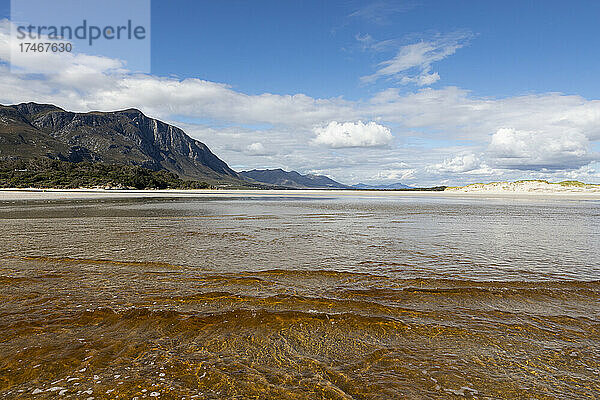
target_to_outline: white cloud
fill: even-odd
[[[405,76],[401,80],[402,83],[405,84],[413,83],[419,86],[428,86],[438,81],[440,78],[438,72],[430,73],[430,69],[425,69],[420,75],[412,77]]]
[[[556,132],[548,131],[540,132],[516,130],[512,128],[500,128],[491,137],[487,147],[477,153],[473,152],[467,152],[446,158],[443,162],[432,165],[426,168],[429,173],[438,174],[497,175],[511,171],[526,171],[530,173],[554,171],[570,171],[577,170],[591,162],[594,158],[594,154],[590,151],[588,140],[583,134],[576,132]]]
[[[593,183],[600,184],[600,163],[592,163],[588,165],[583,166],[576,170],[566,171],[562,173],[560,180],[580,180],[589,183]]]
[[[399,39],[392,39],[377,41],[369,34],[359,34],[361,33],[355,35],[355,39],[357,40],[360,50],[365,51],[370,50],[368,51],[379,52],[388,51],[399,47],[401,42]]]
[[[451,34],[437,37],[431,40],[423,40],[419,42],[403,46],[398,51],[394,58],[381,62],[378,69],[374,74],[361,77],[362,82],[372,82],[384,77],[390,77],[399,79],[402,84],[414,83],[420,86],[430,85],[441,78],[437,72],[431,72],[433,63],[441,60],[453,54],[460,48],[465,46],[472,37],[472,33],[460,32],[456,32]],[[363,36],[361,38],[371,40],[370,36]],[[370,44],[371,48],[375,45]]]
[[[414,174],[417,172],[416,169],[412,169],[387,169],[379,171],[369,180],[377,182],[395,183],[412,179],[414,178]]]
[[[327,126],[314,128],[313,130],[316,136],[312,143],[327,146],[333,148],[368,147],[378,147],[387,145],[392,141],[393,137],[388,128],[372,121],[365,124],[361,120],[355,123],[351,122],[339,123],[336,121],[332,121]]]
[[[425,88],[411,93],[402,93],[397,89],[388,89],[375,95],[369,102],[369,112],[377,115],[387,121],[398,123],[410,128],[433,127],[456,139],[486,140],[499,129],[508,126],[517,130],[546,132],[579,131],[591,140],[600,140],[600,100],[587,100],[579,96],[563,95],[559,93],[549,93],[501,98],[479,98],[471,95],[469,91],[455,87],[447,87],[442,89]]]
[[[392,2],[388,1],[378,1],[372,2],[367,5],[360,8],[351,13],[348,17],[355,18],[360,18],[376,24],[385,24],[389,23],[389,18],[394,14],[408,11],[415,7],[416,3],[413,1],[406,1],[408,0],[400,1],[397,0]]]
[[[432,167],[432,172],[446,172],[459,173],[472,171],[481,168],[481,162],[479,158],[475,154],[471,153],[470,154],[460,155],[450,158],[445,159],[442,163],[437,164]]]
[[[550,131],[540,132],[516,130],[512,128],[500,128],[492,136],[488,151],[495,158],[496,164],[507,168],[518,169],[574,169],[590,163],[593,157],[589,150],[589,142],[585,135],[579,132],[556,132]]]
[[[599,155],[590,150],[594,141],[600,140],[600,100],[587,100],[579,96],[569,96],[556,93],[510,97],[501,99],[471,97],[468,91],[453,87],[437,90],[428,88],[407,94],[400,94],[395,88],[381,92],[371,99],[372,111],[388,122],[400,124],[411,129],[428,129],[430,138],[466,141],[480,148],[481,157],[493,167],[521,170],[554,169],[576,169],[598,159]]]
[[[261,156],[274,154],[272,152],[268,151],[267,150],[261,142],[255,142],[246,146],[246,154],[254,156]]]

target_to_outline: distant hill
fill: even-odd
[[[413,187],[405,185],[401,183],[396,183],[385,185],[368,185],[363,183],[359,183],[359,184],[352,185],[352,188],[356,189],[365,190],[386,190],[409,189],[413,189]]]
[[[155,171],[167,171],[175,174],[181,179],[238,184],[243,183],[241,177],[224,162],[212,153],[206,145],[188,136],[181,129],[144,115],[141,111],[134,109],[110,112],[73,113],[49,104],[25,103],[17,105],[5,106],[0,105],[0,161],[21,160],[44,158],[65,161],[99,163],[118,165],[139,166]]]
[[[241,171],[240,175],[253,181],[267,184],[299,189],[349,189],[350,187],[342,184],[322,175],[305,174],[301,174],[295,171],[285,171],[281,169],[274,169],[259,170]]]

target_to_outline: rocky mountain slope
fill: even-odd
[[[52,105],[32,103],[25,103],[17,105],[5,106],[0,105],[0,160],[30,159],[40,157],[75,162],[85,161],[140,166],[156,171],[163,170],[169,171],[184,179],[229,182],[240,182],[242,178],[225,163],[212,153],[206,145],[188,136],[181,129],[144,115],[141,111],[134,109],[111,112],[97,112],[79,113],[69,112]]]

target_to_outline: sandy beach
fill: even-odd
[[[176,197],[269,197],[303,197],[324,198],[333,196],[354,197],[385,197],[389,198],[416,197],[485,198],[555,199],[582,200],[600,200],[600,192],[563,191],[557,192],[525,192],[493,191],[443,191],[439,192],[427,191],[371,191],[349,190],[213,190],[209,189],[193,190],[122,190],[78,189],[72,190],[60,189],[1,189],[0,194],[0,201],[41,200],[77,200],[111,198],[153,198]]]

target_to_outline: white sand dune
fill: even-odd
[[[480,183],[459,187],[446,188],[445,192],[464,193],[517,193],[536,194],[534,193],[550,194],[554,193],[561,194],[574,193],[589,194],[596,193],[600,194],[600,185],[582,184],[584,183],[573,181],[569,181],[557,183],[551,183],[541,180],[525,180],[527,181],[505,182],[496,182],[484,184]]]

